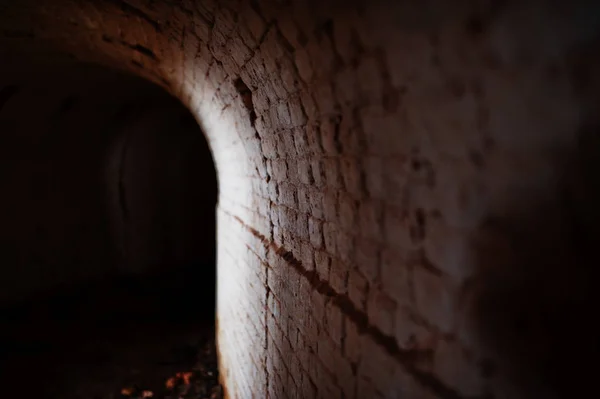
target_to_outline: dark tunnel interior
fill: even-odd
[[[197,345],[206,344],[213,360],[216,279],[215,256],[215,209],[217,198],[216,175],[209,147],[192,114],[162,89],[141,79],[112,70],[84,64],[47,65],[20,60],[2,66],[0,79],[0,251],[5,272],[0,283],[0,379],[12,397],[67,398],[82,390],[93,397],[95,390],[120,392],[136,381],[164,381],[193,362]],[[34,394],[26,387],[34,377],[36,381]],[[53,367],[39,371],[40,365],[53,363]],[[146,386],[155,393],[162,387]]]

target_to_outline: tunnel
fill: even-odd
[[[28,354],[51,336],[70,343],[115,334],[125,351],[145,341],[144,354],[202,337],[209,349],[199,349],[214,366],[215,391],[178,397],[279,398],[518,399],[587,397],[593,388],[600,339],[595,321],[600,184],[597,172],[600,155],[600,6],[594,1],[511,0],[501,1],[319,0],[21,0],[0,0],[1,261],[4,387],[29,385],[43,374],[49,385],[60,385],[59,373],[43,373]],[[57,398],[177,397],[159,390],[120,389],[142,377],[104,376],[92,384],[83,364],[112,363],[60,348],[42,360],[50,370],[66,362],[76,371]],[[179,385],[190,385],[188,370],[178,370]],[[50,398],[51,391],[20,395]],[[164,384],[166,375],[156,375],[151,383]]]
[[[3,67],[0,114],[2,159],[1,245],[5,270],[1,283],[2,325],[2,383],[12,388],[25,383],[34,363],[52,361],[58,371],[39,378],[38,397],[66,397],[81,388],[70,382],[75,375],[88,373],[91,380],[115,367],[139,368],[139,361],[124,359],[125,354],[147,352],[149,345],[160,347],[193,345],[186,336],[195,333],[214,340],[216,267],[215,210],[217,195],[216,173],[208,145],[191,112],[162,88],[132,75],[92,65],[51,64],[15,57],[17,68]],[[155,340],[136,347],[133,340],[139,333]],[[108,381],[119,384],[112,390],[128,389],[128,378]],[[163,379],[170,378],[165,369]]]

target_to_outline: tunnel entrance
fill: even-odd
[[[215,211],[217,196],[216,174],[208,145],[193,116],[164,90],[138,78],[104,68],[81,64],[49,65],[18,60],[4,64],[0,72],[0,250],[3,268],[0,280],[0,380],[5,397],[84,398],[155,397],[220,397],[214,340],[216,274]]]

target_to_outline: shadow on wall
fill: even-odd
[[[529,203],[526,207],[521,206],[510,209],[501,216],[490,215],[475,233],[472,242],[476,253],[477,277],[472,281],[468,301],[472,306],[470,318],[484,347],[491,351],[490,356],[499,360],[487,367],[488,377],[493,377],[500,370],[521,390],[527,392],[529,398],[565,398],[586,397],[595,390],[597,361],[600,351],[600,325],[597,320],[598,284],[600,273],[597,251],[600,245],[600,123],[595,112],[584,108],[586,104],[598,107],[600,80],[597,75],[598,57],[596,53],[595,69],[574,71],[577,80],[583,80],[578,90],[583,104],[585,122],[577,133],[577,140],[572,151],[559,166],[553,191],[535,194],[538,198],[520,198],[518,204]]]

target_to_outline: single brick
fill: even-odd
[[[308,226],[310,238],[310,242],[314,249],[320,249],[323,243],[323,237],[322,222],[312,217],[308,217]]]
[[[395,301],[384,293],[378,290],[370,290],[367,306],[370,322],[374,325],[384,334],[388,336],[393,336],[394,332],[394,321],[397,305]]]
[[[452,331],[456,320],[456,292],[452,289],[452,285],[441,275],[433,273],[421,266],[416,266],[413,275],[413,282],[416,298],[416,303],[418,312],[431,323],[437,327],[443,332],[448,332]]]
[[[359,270],[355,269],[351,269],[348,273],[348,294],[350,299],[353,303],[356,308],[362,311],[366,311],[366,304],[368,292],[368,280],[363,276]]]

